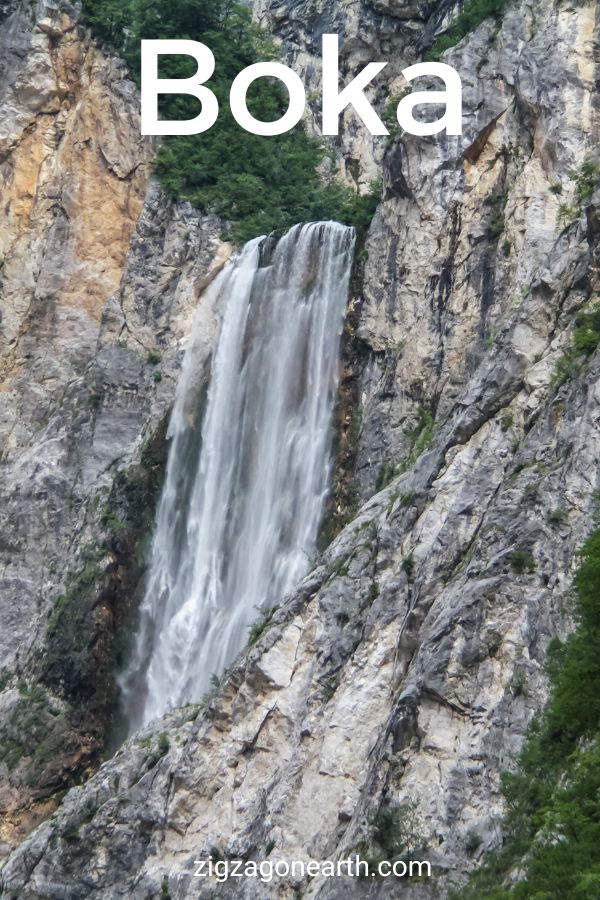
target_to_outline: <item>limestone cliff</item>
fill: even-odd
[[[193,860],[215,851],[234,858],[335,858],[373,844],[377,811],[409,801],[437,874],[427,883],[327,881],[270,886],[247,882],[221,886],[219,897],[442,896],[498,839],[499,773],[510,764],[531,718],[545,699],[544,657],[550,638],[569,629],[567,597],[575,552],[592,525],[600,443],[599,357],[570,370],[563,364],[577,313],[598,298],[599,195],[585,165],[598,162],[598,6],[595,0],[513,0],[499,23],[487,19],[446,55],[463,77],[465,122],[463,138],[371,140],[349,119],[336,147],[343,175],[364,184],[383,166],[383,197],[368,236],[354,305],[357,331],[349,336],[356,408],[348,413],[346,439],[355,445],[357,493],[363,505],[292,596],[287,598],[258,642],[242,654],[207,708],[177,711],[128,742],[13,853],[0,875],[4,889],[25,897],[64,896],[133,897],[213,897],[215,888],[193,879]],[[168,408],[179,349],[199,282],[215,263],[215,227],[186,208],[164,209],[147,176],[148,151],[136,139],[133,95],[119,68],[90,45],[65,11],[50,15],[40,3],[35,26],[17,11],[2,30],[28,49],[17,60],[7,103],[14,132],[2,170],[19,202],[11,213],[2,324],[6,338],[2,530],[2,611],[7,647],[20,650],[1,699],[6,719],[21,697],[17,681],[36,680],[36,648],[44,660],[48,609],[62,585],[66,559],[97,540],[93,501],[133,459]],[[380,96],[401,91],[400,69],[420,58],[458,9],[446,0],[279,3],[259,3],[256,16],[282,41],[282,53],[317,87],[319,36],[324,30],[343,34],[346,75],[375,58],[392,60]],[[86,192],[111,204],[109,230],[84,205],[77,187],[86,172]],[[80,99],[92,90],[104,97],[106,117],[91,120]],[[147,354],[160,352],[163,379],[157,386]],[[68,82],[70,53],[87,61]],[[47,86],[32,97],[24,88],[34,77]],[[22,803],[22,787],[9,795],[15,807]],[[35,66],[23,83],[18,65]]]
[[[0,237],[0,327],[1,455],[0,478],[0,653],[3,691],[0,697],[0,837],[9,843],[49,808],[46,803],[96,756],[105,730],[103,716],[114,695],[107,663],[114,657],[116,623],[124,621],[139,574],[134,545],[152,525],[151,484],[143,466],[130,470],[169,409],[181,348],[199,292],[220,246],[215,222],[203,221],[188,207],[170,208],[149,177],[153,148],[141,140],[136,90],[122,63],[104,56],[90,41],[68,3],[9,3],[0,26],[0,172],[2,197]],[[63,598],[88,593],[79,628],[66,632],[75,615]],[[124,509],[127,534],[107,514],[107,498]],[[127,471],[146,497],[128,497]],[[48,653],[48,634],[59,634]]]

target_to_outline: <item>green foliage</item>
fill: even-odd
[[[588,356],[593,354],[600,343],[600,304],[596,304],[591,309],[579,313],[576,318],[575,322],[576,326],[574,332],[574,348],[577,353]]]
[[[410,554],[402,560],[402,567],[409,581],[412,580],[414,574],[415,564],[414,558],[413,554]]]
[[[508,200],[508,191],[503,191],[501,192],[494,192],[487,196],[484,201],[484,204],[496,208],[504,208]]]
[[[580,208],[589,203],[596,188],[599,182],[599,173],[597,165],[590,161],[586,161],[579,170],[571,176],[575,183],[577,197]]]
[[[421,831],[421,825],[414,804],[391,804],[380,808],[373,822],[373,838],[382,850],[387,861],[409,853],[418,848],[425,848],[426,840]]]
[[[558,360],[553,374],[551,383],[553,388],[558,389],[575,375],[581,371],[581,362],[577,354],[572,351],[568,351],[561,356]]]
[[[249,645],[252,646],[257,643],[260,638],[268,628],[272,620],[275,613],[279,607],[277,605],[267,609],[261,610],[258,619],[249,626]]]
[[[352,557],[352,556],[345,558],[341,558],[335,561],[330,571],[328,580],[344,577],[348,576],[348,565]]]
[[[63,839],[68,843],[77,843],[80,839],[80,825],[76,823],[70,823],[66,828],[62,834]]]
[[[140,463],[116,473],[112,488],[99,517],[105,533],[96,542],[85,546],[67,579],[63,592],[56,600],[48,620],[46,645],[40,663],[40,680],[79,711],[80,716],[90,715],[95,723],[113,708],[116,688],[115,671],[122,662],[127,636],[131,633],[135,608],[134,600],[143,570],[143,549],[154,520],[155,503],[161,487],[167,448],[165,435],[167,419],[142,449]],[[113,575],[115,563],[119,568],[119,578]]]
[[[491,223],[490,228],[490,233],[494,239],[498,238],[504,232],[506,223],[504,215],[495,216]]]
[[[388,512],[391,512],[391,509],[398,500],[400,508],[406,508],[412,505],[417,494],[413,491],[404,492],[400,491],[396,491],[392,496]]]
[[[558,212],[558,222],[562,227],[569,225],[581,216],[585,208],[590,202],[594,192],[600,183],[600,173],[596,164],[588,160],[577,171],[570,173],[570,178],[575,184],[575,204],[564,203],[560,204]]]
[[[78,573],[68,584],[64,594],[58,596],[49,618],[47,630],[49,638],[53,638],[59,630],[65,611],[69,610],[71,616],[79,598],[93,587],[100,578],[102,573],[98,566],[99,561],[102,556],[102,551],[97,551],[94,547],[90,546],[85,549],[83,554],[84,560],[83,566]]]
[[[381,464],[378,471],[375,483],[375,492],[377,493],[387,486],[394,478],[398,472],[396,465],[390,460],[386,459]]]
[[[517,771],[503,779],[508,811],[504,824],[504,844],[472,878],[468,887],[457,896],[465,898],[530,898],[534,900],[556,900],[600,897],[600,530],[596,530],[585,544],[575,579],[577,628],[563,645],[558,644],[550,651],[548,669],[552,686],[549,703],[538,721],[532,726],[520,757]],[[520,871],[520,880],[515,882],[510,875]]]
[[[386,139],[386,146],[389,147],[393,144],[396,137],[399,133],[400,129],[397,116],[397,108],[402,99],[412,93],[412,87],[408,86],[397,95],[391,96],[385,105],[381,118],[390,135]]]
[[[499,21],[508,3],[508,0],[467,0],[461,11],[452,22],[447,31],[438,38],[424,58],[429,61],[435,61],[440,59],[444,52],[458,44],[464,37],[475,29],[486,19],[492,17]]]
[[[30,788],[46,790],[50,786],[57,787],[63,773],[56,769],[56,761],[60,756],[76,751],[77,738],[69,727],[64,710],[55,703],[40,684],[18,684],[19,698],[11,707],[0,728],[0,760],[11,771],[21,766],[23,780]]]
[[[430,445],[434,435],[435,429],[435,424],[433,414],[426,407],[419,407],[417,414],[417,421],[414,427],[405,430],[405,434],[409,441],[410,449],[407,457],[398,471],[401,472],[407,471],[416,461],[419,457]]]
[[[378,582],[373,581],[370,586],[367,599],[369,603],[373,603],[379,596],[380,592],[380,588]]]
[[[496,339],[496,329],[492,327],[489,332],[487,332],[485,336],[484,341],[486,347],[491,350],[494,346]]]
[[[481,837],[474,830],[470,830],[467,834],[465,842],[465,849],[469,855],[473,855],[481,845],[482,841]]]
[[[522,669],[516,669],[513,675],[510,685],[510,689],[513,696],[514,697],[522,696],[526,694],[526,683],[525,674]]]
[[[166,5],[160,0],[83,0],[84,14],[97,40],[124,57],[134,78],[140,77],[140,38],[194,39],[206,42],[216,57],[216,70],[210,85],[220,104],[220,116],[214,127],[199,135],[166,137],[156,158],[156,171],[170,198],[188,200],[198,208],[214,213],[230,224],[227,236],[238,243],[270,231],[285,229],[300,221],[334,219],[366,230],[381,192],[375,188],[363,195],[331,180],[325,184],[316,170],[328,155],[324,145],[308,136],[302,124],[286,134],[268,138],[250,134],[236,123],[229,108],[229,90],[234,77],[244,68],[258,61],[276,57],[276,50],[266,34],[253,24],[249,7],[227,0],[174,0]],[[257,119],[275,121],[287,107],[287,94],[276,80],[260,79],[248,91],[248,109]],[[200,111],[197,99],[186,95],[164,95],[159,109],[162,117],[172,119],[191,119]],[[196,64],[190,57],[162,57],[160,77],[182,78],[194,73]]]
[[[600,304],[597,303],[588,309],[581,312],[576,316],[573,337],[573,348],[564,353],[557,362],[552,381],[552,385],[556,390],[573,377],[581,372],[584,366],[585,358],[591,356],[596,350],[600,342]]]
[[[572,206],[567,203],[563,203],[559,205],[558,216],[558,222],[560,226],[565,226],[576,220],[580,214],[580,211],[578,207]]]
[[[167,732],[161,732],[158,736],[155,746],[145,762],[148,770],[154,768],[157,764],[167,753],[170,747],[170,741]]]
[[[489,226],[489,232],[492,239],[497,240],[504,231],[506,226],[505,209],[508,199],[508,190],[500,192],[495,192],[487,196],[484,201],[485,205],[492,207],[493,212],[493,216]],[[509,257],[512,245],[507,238],[503,243],[503,251],[505,255]]]
[[[517,575],[530,574],[534,572],[536,567],[535,562],[531,554],[521,549],[518,549],[513,552],[510,557],[510,563],[513,570]]]
[[[559,507],[549,511],[547,516],[547,520],[550,525],[557,526],[561,525],[564,521],[566,517],[566,511],[564,507]]]

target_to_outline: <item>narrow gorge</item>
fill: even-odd
[[[0,6],[0,895],[12,898],[369,898],[540,897],[523,885],[527,853],[498,871],[493,887],[466,887],[471,875],[509,843],[503,773],[514,772],[530,727],[551,696],[553,648],[576,628],[573,600],[583,547],[597,526],[600,440],[600,353],[599,5],[596,0],[254,0],[252,41],[268,40],[308,87],[307,133],[258,154],[253,144],[161,145],[141,137],[130,3],[6,0]],[[463,86],[463,135],[416,138],[395,128],[387,105],[407,90],[400,71],[423,58],[442,59],[459,71]],[[432,863],[430,878],[299,878],[217,882],[195,877],[195,860],[341,860],[356,852],[373,861],[413,854]],[[390,61],[368,95],[392,133],[373,138],[349,107],[325,149],[310,142],[320,132],[321,34],[339,33],[344,81],[376,58]],[[165,28],[175,8],[199,18],[212,4],[138,4],[136,16]],[[594,860],[580,886],[545,888],[547,897],[598,897]],[[576,745],[595,748],[597,732],[589,732]]]

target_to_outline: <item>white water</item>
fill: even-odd
[[[133,659],[120,683],[131,728],[146,723],[171,707],[198,700],[208,687],[212,673],[220,674],[248,640],[248,627],[258,616],[257,609],[277,605],[306,572],[314,555],[331,473],[332,418],[338,385],[339,353],[354,245],[354,231],[332,222],[295,227],[274,246],[270,238],[255,239],[215,280],[211,288],[222,318],[199,441],[202,402],[198,382],[194,335],[186,352],[169,429],[171,444],[164,487],[157,515],[150,568]]]

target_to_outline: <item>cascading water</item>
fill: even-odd
[[[250,242],[236,260],[226,266],[210,287],[216,307],[222,311],[218,345],[213,358],[208,395],[203,405],[194,332],[186,352],[169,429],[171,444],[164,487],[157,515],[148,580],[132,662],[120,681],[127,715],[133,729],[171,708],[198,699],[208,687],[212,673],[220,674],[243,646],[258,609],[276,605],[307,571],[313,556],[331,474],[332,417],[338,384],[339,353],[354,245],[354,230],[329,222],[295,227],[276,244],[268,237]]]

